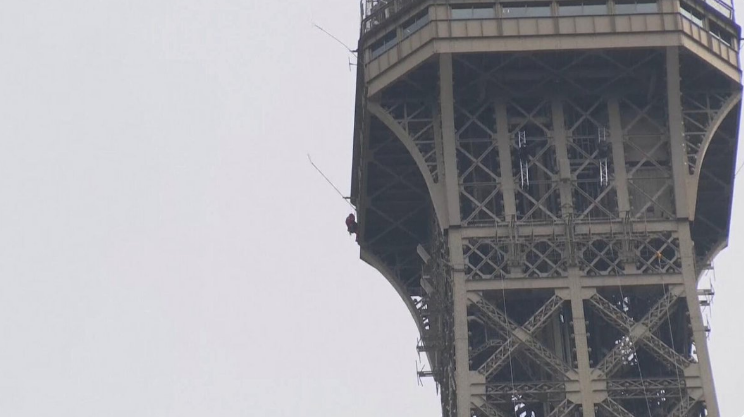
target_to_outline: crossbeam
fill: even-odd
[[[481,318],[492,326],[506,331],[510,336],[502,347],[483,365],[479,368],[479,372],[485,375],[490,376],[504,365],[504,358],[508,359],[517,347],[524,345],[529,353],[530,357],[545,366],[553,374],[560,377],[573,380],[578,378],[574,369],[570,367],[557,357],[534,338],[532,333],[546,322],[559,307],[563,300],[556,296],[550,299],[528,322],[524,327],[520,326],[507,317],[503,312],[481,297],[471,294],[474,304],[482,314]]]

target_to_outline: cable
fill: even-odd
[[[738,168],[735,173],[734,177],[736,177],[742,169],[743,167],[744,169],[744,163],[742,163]]]
[[[517,394],[514,377],[512,350],[512,345],[511,343],[507,346],[509,359],[509,365],[512,389],[512,394],[511,398],[512,402],[512,413],[517,417],[516,402]],[[509,320],[506,301],[505,280],[505,274],[501,271],[502,289],[502,302],[504,310],[504,315],[506,320]],[[494,241],[494,245],[498,248],[498,226]],[[514,334],[510,334],[506,340],[507,343],[515,338]],[[508,321],[506,324],[508,327]]]
[[[635,346],[635,342],[631,338],[632,329],[628,323],[627,328],[628,332],[627,339],[635,357],[636,362],[644,393],[644,397],[646,404],[649,416],[653,416],[651,409],[649,401],[648,393],[646,389],[646,385],[644,380],[643,373],[640,363],[640,357],[638,356],[638,352]],[[621,305],[624,305],[625,299],[622,283],[620,279],[620,275],[616,275],[616,279],[620,293],[621,297]],[[624,310],[623,314],[627,314]],[[628,298],[628,303],[630,300]]]
[[[330,37],[345,48],[346,50],[356,58],[357,56],[357,51],[351,48],[342,41],[324,29],[320,26],[313,22],[311,22],[313,26],[314,27],[318,29]]]
[[[348,197],[344,196],[343,194],[330,180],[314,163],[311,158],[309,154],[307,154],[308,159],[310,163],[315,169],[341,197],[355,212],[357,208],[353,206],[349,200]]]
[[[673,328],[672,328],[669,309],[668,305],[666,309],[667,317],[667,321],[669,329],[670,335],[670,339],[672,344],[672,348],[676,354],[677,353],[674,339]],[[682,392],[682,387],[680,375],[676,357],[675,356],[674,361],[675,374],[677,378],[677,382],[680,387],[680,395],[681,397],[686,394]],[[667,287],[663,285],[664,291],[665,298],[667,294]]]
[[[509,358],[509,364],[511,380],[512,388],[512,411],[515,417],[517,417],[516,402],[517,393],[515,385],[512,354],[511,344],[507,346]],[[502,299],[504,310],[504,314],[507,320],[509,319],[507,308],[506,300],[505,285],[505,278],[503,273],[501,274],[502,284]],[[507,341],[514,339],[514,335],[510,335]]]

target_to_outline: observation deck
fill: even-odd
[[[741,79],[738,55],[741,29],[733,20],[733,2],[724,0],[618,0],[596,1],[525,1],[517,2],[390,0],[388,1],[367,1],[363,17],[361,47],[370,96],[376,93],[389,83],[438,53],[451,53],[633,48],[679,46],[690,50],[737,82]]]

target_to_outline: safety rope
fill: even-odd
[[[509,365],[512,389],[512,394],[511,398],[512,402],[512,413],[517,417],[517,393],[514,376],[513,362],[511,345],[506,346],[508,351],[509,361]],[[502,302],[504,310],[504,314],[507,321],[509,319],[506,300],[505,281],[505,274],[501,271],[502,289]],[[507,330],[507,341],[514,339],[513,335],[508,334]],[[497,232],[494,243],[498,248],[498,232]],[[504,324],[508,327],[508,322]],[[498,227],[495,229],[498,231]]]
[[[671,304],[666,307],[667,320],[671,342],[673,351],[677,352],[674,340],[674,336],[672,324],[671,325],[670,311],[669,311]],[[680,364],[677,363],[676,355],[673,359],[674,363],[675,372],[677,380],[677,383],[680,388],[680,399],[685,399],[681,396],[686,395],[682,387],[682,383],[679,370]],[[667,292],[667,286],[663,286],[664,290],[664,295],[666,298]]]
[[[649,417],[653,415],[651,409],[649,401],[649,396],[647,391],[639,356],[634,342],[631,337],[632,330],[629,323],[626,323],[627,331],[627,338],[629,345],[633,352],[641,381],[646,405]],[[622,310],[626,315],[625,306],[625,302],[626,298],[624,294],[623,286],[619,274],[615,276],[620,293]],[[614,258],[614,251],[611,246],[611,251]],[[628,297],[628,303],[631,301]]]

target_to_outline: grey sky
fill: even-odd
[[[358,250],[342,222],[350,210],[307,162],[306,153],[344,190],[348,190],[355,78],[342,48],[310,25],[313,20],[351,45],[357,41],[359,7],[355,0],[273,1],[243,0],[26,1],[5,1],[0,16],[0,350],[0,415],[14,417],[97,416],[438,416],[440,407],[431,380],[422,389],[415,384],[416,329],[406,308],[382,277],[358,260]],[[744,363],[737,359],[744,343],[738,297],[744,296],[744,283],[736,273],[744,244],[744,217],[735,215],[731,246],[716,262],[717,279],[711,343],[719,397],[725,417],[743,414]],[[737,210],[744,198],[744,183],[738,182]]]

